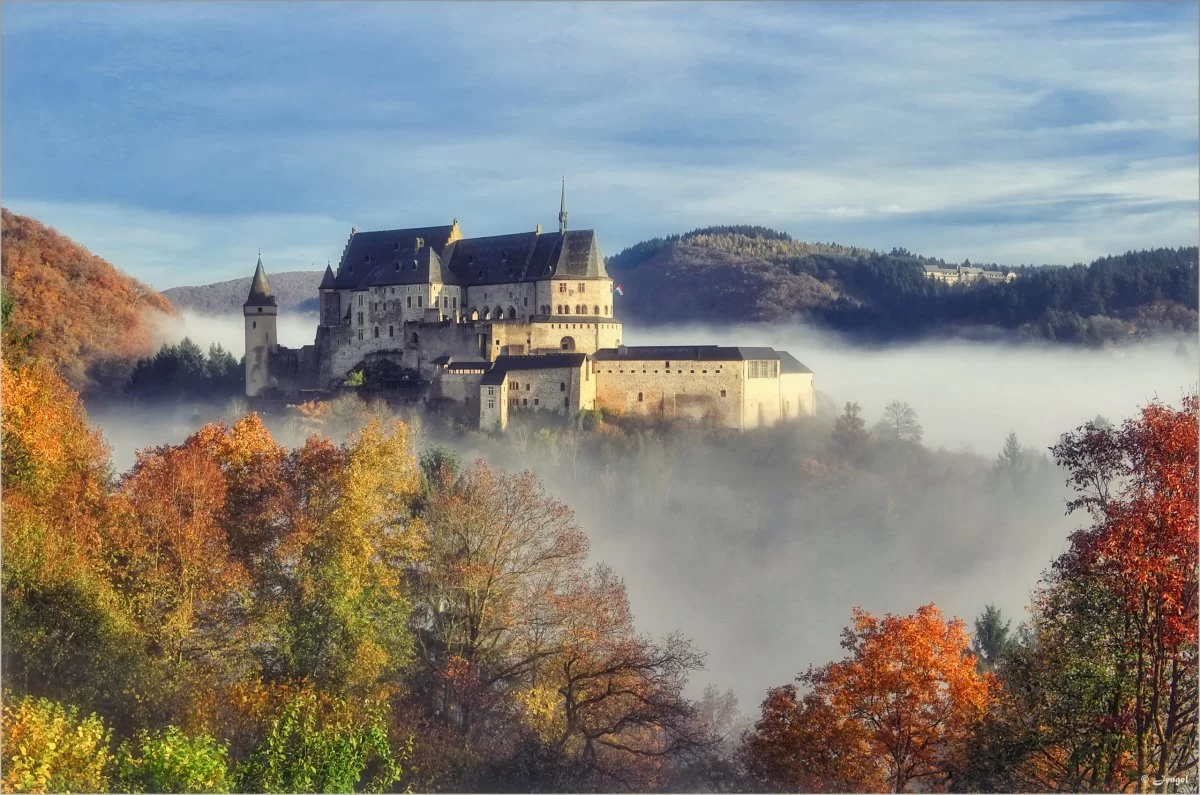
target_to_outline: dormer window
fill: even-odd
[[[418,261],[414,259],[412,262],[412,270],[417,270],[418,266]]]

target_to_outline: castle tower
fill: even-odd
[[[271,294],[261,259],[260,253],[248,297],[243,306],[245,325],[245,392],[248,397],[255,397],[270,384],[268,352],[279,343],[276,328],[278,310],[276,298]]]
[[[561,194],[559,219],[560,227],[560,232],[564,234],[567,229],[567,222],[568,216],[565,201],[565,175],[562,180],[562,190]]]

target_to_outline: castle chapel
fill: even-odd
[[[706,418],[732,428],[751,428],[814,412],[812,372],[787,353],[767,348],[704,346],[625,346],[616,313],[614,288],[593,230],[568,230],[564,187],[557,232],[534,231],[479,238],[463,238],[457,219],[447,226],[350,233],[336,271],[328,266],[319,289],[319,319],[314,344],[295,349],[280,347],[276,330],[277,302],[271,294],[260,256],[244,309],[246,341],[246,394],[298,397],[302,390],[333,388],[355,370],[384,367],[418,372],[430,385],[425,399],[459,401],[478,414],[481,430],[504,430],[511,410],[546,411],[569,415],[598,408],[670,419],[678,417]]]

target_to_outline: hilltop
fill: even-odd
[[[33,219],[2,210],[2,269],[5,298],[12,300],[12,324],[16,335],[29,338],[28,354],[49,359],[72,388],[86,393],[124,383],[139,358],[153,354],[161,342],[157,319],[178,314],[165,297],[63,235]]]

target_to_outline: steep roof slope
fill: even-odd
[[[15,299],[14,326],[32,336],[29,353],[49,359],[72,387],[86,393],[123,384],[138,358],[153,354],[161,342],[155,316],[177,314],[165,296],[123,273],[109,263],[39,221],[2,210],[2,270],[4,289]]]

